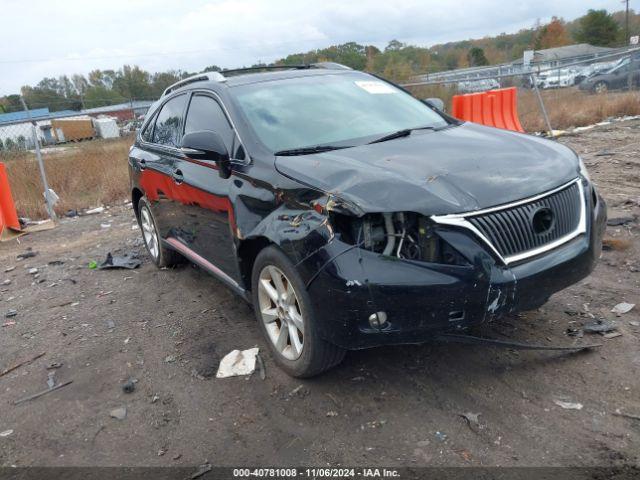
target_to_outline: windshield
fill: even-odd
[[[629,63],[629,59],[628,57],[620,60],[609,70],[605,73],[612,73]]]
[[[354,72],[346,74],[309,76],[237,86],[232,89],[232,94],[260,140],[273,152],[320,145],[338,145],[347,146],[364,144],[372,138],[400,130],[429,126],[438,127],[445,126],[449,123],[421,102],[405,92],[369,75]]]

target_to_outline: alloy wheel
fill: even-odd
[[[151,214],[146,205],[141,208],[141,227],[146,245],[151,255],[155,259],[157,259],[159,254],[159,247],[158,236],[153,222],[151,218]]]
[[[602,82],[598,82],[594,87],[595,92],[599,94],[604,93],[606,93],[608,88],[606,83]]]
[[[293,285],[280,269],[272,265],[266,265],[260,273],[258,283],[258,300],[261,317],[269,337],[278,352],[285,358],[289,360],[295,360],[301,356],[304,345],[304,320],[300,308],[300,304]]]

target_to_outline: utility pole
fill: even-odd
[[[622,3],[625,3],[626,6],[625,11],[625,46],[627,46],[629,42],[630,31],[629,30],[629,0],[622,0]]]

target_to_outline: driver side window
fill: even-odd
[[[185,125],[185,134],[196,131],[207,130],[213,131],[220,134],[229,152],[233,152],[235,133],[223,110],[217,101],[210,96],[199,94],[194,94],[190,103]]]

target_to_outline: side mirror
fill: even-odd
[[[423,100],[423,103],[427,104],[427,105],[432,107],[443,112],[445,111],[445,107],[444,102],[439,98],[434,98],[436,97],[432,98],[428,98]]]
[[[229,178],[231,174],[231,170],[229,154],[222,138],[218,133],[207,130],[188,133],[183,136],[181,151],[187,156],[196,160],[204,161],[215,162],[218,168],[220,177],[225,178]]]

